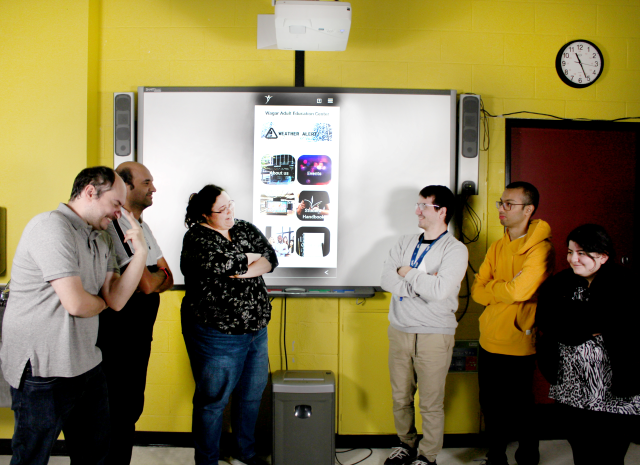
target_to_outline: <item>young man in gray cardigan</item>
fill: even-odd
[[[392,294],[389,315],[389,365],[393,402],[394,421],[400,443],[385,461],[385,465],[431,465],[436,463],[436,457],[442,448],[444,425],[444,387],[453,352],[460,284],[465,275],[468,261],[468,249],[448,231],[448,224],[455,211],[455,196],[446,186],[428,186],[420,191],[415,211],[422,233],[402,236],[390,252],[383,269],[381,287]],[[422,417],[423,439],[417,444],[414,401],[417,386],[420,386],[420,409]]]

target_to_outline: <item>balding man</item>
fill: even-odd
[[[68,204],[60,203],[58,209],[37,215],[26,226],[16,250],[12,270],[11,294],[3,320],[1,358],[4,375],[11,387],[15,426],[12,442],[13,456],[11,464],[47,464],[56,440],[62,429],[72,463],[103,464],[109,446],[109,417],[106,382],[101,365],[101,352],[96,346],[100,313],[108,307],[120,311],[135,290],[142,275],[147,255],[142,230],[128,213],[131,225],[124,237],[143,252],[132,260],[124,273],[120,275],[111,238],[104,230],[122,214],[120,210],[126,199],[125,182],[109,167],[95,167],[83,170],[76,177]]]
[[[118,166],[116,170],[127,186],[127,193],[123,211],[128,213],[143,230],[147,249],[146,263],[137,290],[123,309],[119,312],[107,310],[100,315],[100,326],[98,344],[103,353],[103,366],[107,378],[111,424],[111,444],[106,464],[126,465],[130,463],[134,439],[135,424],[143,411],[147,369],[150,355],[153,328],[159,307],[159,294],[173,287],[173,278],[168,265],[148,225],[142,221],[141,216],[144,210],[152,205],[155,189],[152,175],[144,165],[134,162],[127,162]],[[118,266],[123,270],[138,256],[138,250],[126,237],[124,232],[132,227],[130,219],[120,218],[111,223],[107,229],[115,245]]]

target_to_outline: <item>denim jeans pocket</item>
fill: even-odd
[[[59,381],[63,380],[66,378],[56,377],[44,377],[34,376],[32,370],[30,363],[25,367],[23,376],[24,378],[24,384],[35,387],[42,386],[51,386],[55,384]]]
[[[48,386],[53,385],[65,378],[53,377],[33,377],[25,378],[24,383],[26,385],[35,386],[33,387],[42,386]]]

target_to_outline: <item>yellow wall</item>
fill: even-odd
[[[63,1],[33,0],[16,1],[2,0],[0,4],[0,148],[0,205],[7,208],[7,272],[0,276],[0,283],[9,279],[14,252],[24,227],[31,218],[42,211],[55,209],[60,201],[66,201],[69,197],[73,180],[78,172],[86,166],[87,141],[88,45],[89,1],[67,0]],[[0,409],[0,437],[11,437],[13,426],[12,412],[8,409]]]
[[[16,1],[2,0],[0,4],[0,136],[0,204],[7,208],[7,278],[9,274],[14,253],[23,228],[31,218],[42,211],[55,209],[59,202],[68,200],[74,176],[86,165],[87,130],[88,22],[89,2],[74,0],[59,1],[35,0]]]
[[[271,0],[0,0],[0,131],[2,143],[0,179],[0,205],[8,208],[8,272],[0,281],[7,281],[16,244],[27,221],[38,213],[67,200],[73,178],[82,167],[98,163],[112,165],[112,92],[136,90],[138,86],[292,86],[294,82],[294,52],[256,50],[256,14],[272,14]],[[353,28],[346,53],[306,53],[306,86],[381,87],[447,89],[481,94],[487,111],[496,114],[526,110],[573,118],[615,118],[640,115],[640,0],[542,0],[538,1],[404,0],[353,0]],[[184,431],[190,428],[192,382],[177,319],[181,292],[163,294],[150,368],[147,406],[138,426],[143,430]],[[341,369],[340,353],[340,315],[352,303],[324,300],[291,299],[288,303],[288,342],[296,341],[289,367]],[[473,206],[482,218],[483,231],[479,243],[470,246],[471,262],[478,267],[488,244],[503,233],[491,205],[504,188],[504,119],[490,120],[491,148],[480,157],[480,195],[473,198]],[[565,42],[579,38],[594,41],[604,53],[606,69],[599,81],[588,89],[574,90],[561,83],[554,69],[555,54]],[[280,301],[276,301],[270,331],[272,369],[279,369]],[[460,339],[476,338],[479,306],[472,304],[457,333]],[[0,408],[0,437],[11,436],[10,411]],[[169,188],[170,180],[158,180],[158,189]],[[369,344],[386,344],[373,338]]]

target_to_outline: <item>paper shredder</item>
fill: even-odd
[[[335,454],[335,378],[332,371],[323,371],[281,370],[274,373],[272,380],[273,388],[273,465],[333,465]]]

